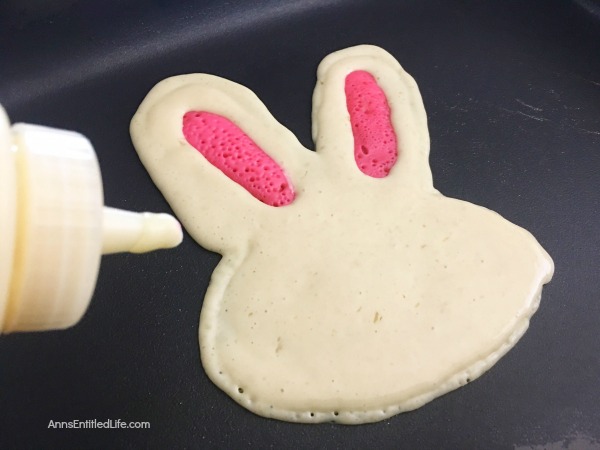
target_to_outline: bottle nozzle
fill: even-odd
[[[183,235],[179,222],[172,215],[161,213],[137,213],[108,207],[104,207],[103,216],[103,235],[102,254],[108,254],[121,252],[142,253],[162,249],[173,248],[181,243]]]

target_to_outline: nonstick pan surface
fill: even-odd
[[[137,157],[128,134],[129,121],[148,90],[162,78],[183,73],[206,72],[232,79],[254,90],[274,115],[310,148],[311,97],[318,62],[331,51],[362,43],[376,44],[391,52],[418,82],[428,114],[434,184],[442,193],[486,206],[531,231],[555,259],[555,278],[544,289],[541,305],[523,339],[487,373],[475,381],[416,410],[376,424],[360,426],[292,424],[261,418],[243,409],[210,382],[200,365],[197,333],[203,296],[219,256],[203,250],[187,234],[180,248],[138,256],[118,255],[104,258],[92,306],[77,327],[64,331],[0,337],[0,448],[417,448],[482,449],[600,448],[600,305],[599,284],[600,218],[600,4],[594,0],[460,1],[412,0],[206,1],[4,1],[0,3],[0,99],[13,121],[24,121],[80,131],[92,140],[101,162],[107,205],[135,210],[171,211]],[[90,420],[150,421],[150,430],[47,429],[50,421]]]

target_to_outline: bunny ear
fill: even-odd
[[[292,180],[301,180],[305,173],[308,160],[316,157],[314,152],[306,151],[291,132],[276,121],[256,96],[245,87],[221,78],[205,74],[192,74],[169,78],[157,84],[148,94],[133,117],[130,128],[133,143],[146,169],[190,234],[204,247],[220,253],[242,248],[247,242],[248,234],[259,227],[261,218],[275,214],[293,201],[295,196]]]
[[[313,139],[318,153],[331,163],[356,176],[369,176],[377,178],[387,178],[395,184],[426,190],[433,190],[431,173],[428,162],[429,150],[429,138],[424,107],[417,85],[390,54],[376,46],[362,45],[345,49],[331,54],[324,59],[319,66],[317,75],[318,79],[313,98]]]
[[[370,73],[362,70],[356,70],[347,75],[345,79],[345,90],[346,100],[354,141],[354,158],[359,169],[365,174],[377,178],[382,178],[387,176],[398,158],[398,145],[396,135],[391,120],[390,110],[385,94]]]
[[[282,168],[250,139],[244,132],[228,119],[219,115],[203,111],[190,111],[183,115],[183,133],[188,143],[198,150],[209,162],[219,169],[229,178],[245,188],[253,196],[267,205],[278,207],[287,205],[293,201],[295,195],[293,189]]]

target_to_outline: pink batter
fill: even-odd
[[[360,170],[367,175],[377,178],[382,178],[387,176],[398,158],[397,143],[397,138],[391,123],[391,112],[384,93],[377,83],[372,75],[365,71],[360,70],[349,73],[345,81],[345,91],[348,113],[349,111],[354,140],[354,150],[355,160]]]
[[[183,118],[183,133],[188,143],[198,150],[207,160],[231,179],[242,186],[256,198],[266,204],[272,206],[284,206],[289,204],[293,201],[295,196],[292,185],[288,180],[280,166],[261,149],[238,127],[228,119],[216,114],[207,112],[191,111],[185,114]]]
[[[228,119],[219,115],[202,111],[189,111],[183,117],[183,133],[188,143],[198,150],[207,160],[231,179],[242,186],[257,199],[270,206],[286,206],[294,200],[295,194],[292,186],[281,167],[261,149],[238,127]],[[367,175],[377,178],[386,177],[398,158],[397,139],[391,123],[391,112],[384,93],[370,73],[359,70],[349,74],[345,81],[345,93],[354,139],[354,153],[356,162],[360,170]]]

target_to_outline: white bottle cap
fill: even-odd
[[[16,222],[16,178],[14,166],[14,157],[13,153],[8,151],[11,145],[10,125],[7,117],[2,107],[0,105],[0,332],[2,330],[12,271]]]
[[[78,322],[87,309],[94,290],[102,253],[112,253],[122,251],[141,252],[177,246],[182,240],[181,226],[173,217],[165,214],[133,213],[104,207],[101,175],[93,147],[85,137],[77,133],[33,125],[17,124],[8,132],[8,120],[0,107],[0,242],[0,329],[2,333],[66,328]]]

